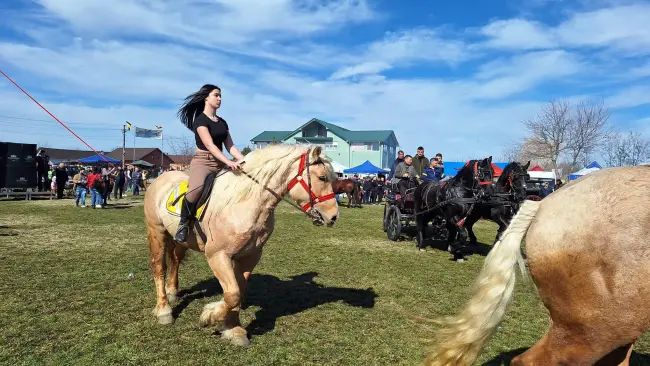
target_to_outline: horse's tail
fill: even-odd
[[[527,274],[524,261],[521,254],[521,242],[539,208],[541,202],[525,201],[503,234],[501,239],[494,246],[487,257],[475,285],[472,298],[462,311],[457,316],[441,321],[445,327],[439,331],[438,338],[439,343],[425,360],[425,365],[429,366],[448,365],[471,365],[476,359],[480,351],[504,317],[506,309],[512,298],[516,279],[516,271],[515,264],[518,264],[525,279]]]

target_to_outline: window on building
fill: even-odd
[[[353,151],[379,151],[379,145],[381,145],[377,142],[375,143],[353,143],[351,147],[352,152]]]

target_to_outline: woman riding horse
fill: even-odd
[[[190,173],[188,185],[188,191],[182,204],[180,221],[177,233],[174,238],[177,242],[186,242],[188,233],[190,221],[197,209],[196,204],[202,193],[204,181],[209,174],[216,172],[227,166],[233,170],[242,169],[240,165],[244,158],[240,151],[236,148],[231,137],[228,124],[224,119],[216,115],[216,111],[221,105],[221,89],[215,85],[207,84],[202,86],[200,90],[186,97],[185,102],[178,112],[178,116],[186,127],[194,132],[196,147],[196,152],[190,164]],[[224,147],[237,161],[231,161],[222,152]]]

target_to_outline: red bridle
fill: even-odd
[[[311,165],[308,160],[309,151],[301,155],[301,157],[297,175],[289,182],[288,187],[289,191],[299,183],[303,188],[309,195],[309,202],[308,202],[301,206],[302,210],[307,213],[309,209],[313,209],[314,205],[335,198],[336,194],[332,192],[332,193],[319,197],[312,191],[311,184],[311,178],[309,172],[309,166]],[[307,178],[308,182],[306,184],[302,175],[306,168],[307,172]]]
[[[489,185],[493,183],[490,181],[482,181],[479,179],[478,178],[478,162],[475,162],[474,165],[474,172],[475,176],[479,182],[479,185]]]

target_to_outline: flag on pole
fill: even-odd
[[[127,121],[126,124],[126,129],[130,131],[132,126],[130,122]]]
[[[158,139],[162,139],[162,129],[147,129],[136,127],[135,128],[135,137],[145,138]]]

